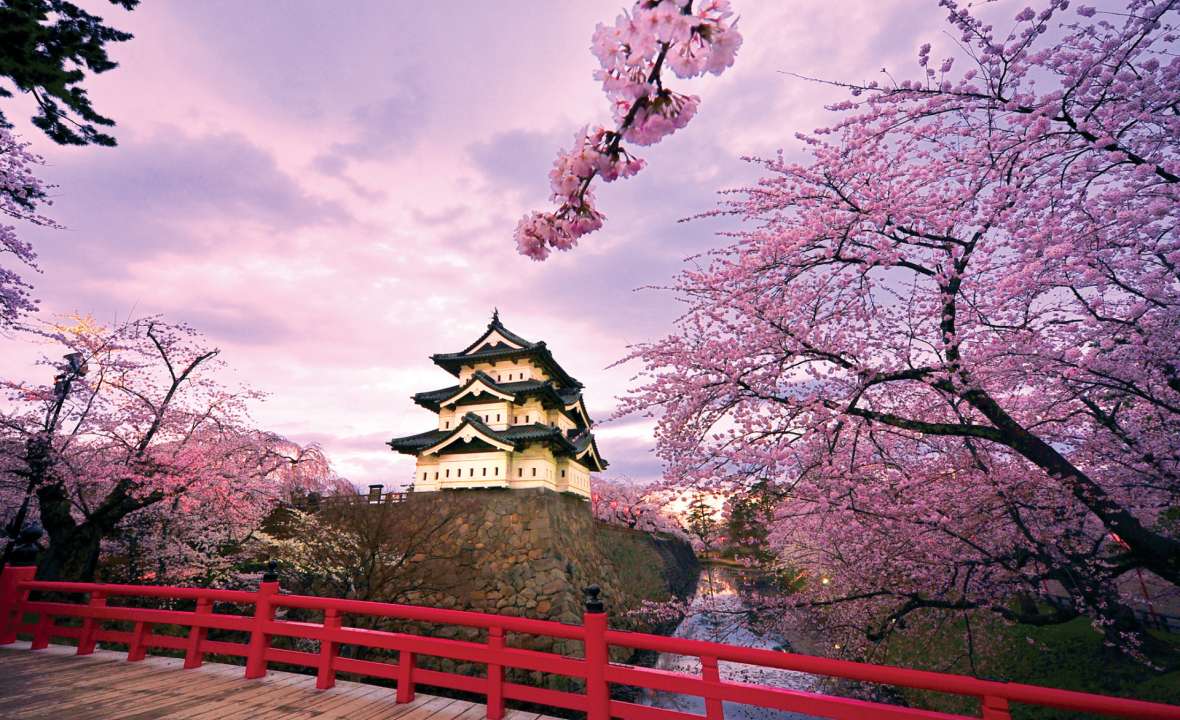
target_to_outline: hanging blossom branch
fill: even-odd
[[[0,127],[0,220],[10,220],[51,227],[60,227],[50,219],[37,213],[38,204],[50,204],[45,198],[47,186],[33,174],[33,167],[43,164],[43,160],[28,150],[28,143],[22,142],[7,129]],[[0,265],[0,329],[10,327],[26,314],[36,310],[36,302],[30,295],[31,286],[14,270]],[[14,226],[0,222],[0,262],[26,266],[37,272],[36,255],[31,245],[18,237]]]
[[[553,201],[559,205],[555,212],[529,212],[519,222],[513,235],[519,252],[541,262],[555,249],[570,250],[580,237],[600,228],[606,216],[597,210],[591,184],[596,175],[606,182],[635,175],[646,163],[623,148],[623,140],[647,147],[685,126],[696,113],[700,98],[694,95],[682,95],[663,86],[662,73],[666,67],[682,80],[709,72],[718,75],[732,65],[742,39],[735,26],[728,0],[709,0],[694,13],[691,0],[639,0],[632,9],[617,16],[614,26],[597,25],[590,48],[602,66],[595,74],[612,104],[616,127],[587,126],[576,134],[572,149],[559,153],[549,174]]]

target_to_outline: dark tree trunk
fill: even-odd
[[[44,580],[59,580],[88,582],[94,580],[101,546],[102,533],[89,522],[64,532],[50,533],[50,542],[48,550],[44,553],[38,565],[37,578]]]
[[[38,578],[48,580],[94,581],[103,538],[109,535],[124,517],[148,504],[159,501],[160,495],[155,493],[142,500],[133,500],[128,493],[128,483],[120,482],[97,508],[80,524],[73,517],[72,504],[65,488],[60,482],[44,485],[37,491],[42,523],[49,538],[49,547],[39,564]]]

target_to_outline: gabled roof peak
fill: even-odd
[[[498,308],[493,311],[492,317],[484,333],[474,342],[458,354],[463,355],[470,355],[497,349],[526,349],[544,346],[544,343],[534,343],[508,330],[500,320]],[[489,338],[494,335],[499,335],[499,342],[494,346],[489,345],[485,350],[484,346],[488,343]]]

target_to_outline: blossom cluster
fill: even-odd
[[[22,142],[8,130],[0,126],[0,216],[38,225],[55,226],[50,220],[36,213],[37,204],[44,201],[46,186],[32,173],[32,167],[43,163],[41,159],[28,150],[28,143]],[[30,286],[13,270],[0,266],[0,327],[13,324],[23,315],[36,309],[35,301],[29,295]],[[35,254],[31,246],[19,238],[13,226],[0,223],[0,255],[9,255],[19,263],[36,270]]]
[[[728,0],[710,0],[693,12],[691,0],[639,0],[630,11],[620,14],[613,25],[598,24],[590,46],[601,67],[594,73],[611,103],[616,127],[614,131],[600,126],[586,128],[576,134],[572,148],[559,153],[550,172],[551,200],[559,206],[554,212],[530,212],[519,221],[514,236],[519,252],[536,260],[544,260],[554,248],[567,251],[576,245],[578,238],[602,227],[604,216],[595,206],[591,183],[596,176],[607,182],[635,175],[645,164],[622,147],[622,140],[644,146],[653,144],[686,125],[698,111],[699,97],[677,93],[663,86],[662,71],[665,67],[683,80],[707,73],[719,74],[732,65],[742,40],[733,22]]]

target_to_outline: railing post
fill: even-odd
[[[398,662],[398,677],[396,683],[396,703],[407,703],[413,701],[415,696],[414,670],[415,666],[415,656],[413,652],[406,650],[400,650]]]
[[[607,628],[607,617],[603,603],[599,598],[601,590],[597,585],[592,585],[584,589],[585,597],[585,611],[583,616],[584,634],[584,652],[586,667],[587,720],[610,720],[610,706],[609,686],[606,680],[606,670],[609,663],[609,651],[605,636]]]
[[[502,720],[504,713],[503,682],[503,665],[498,663],[488,663],[487,673],[488,687],[487,693],[486,714],[487,720]],[[504,647],[504,632],[502,627],[491,627],[488,631],[488,646],[497,658]]]
[[[700,658],[702,666],[702,677],[704,681],[711,684],[720,682],[720,675],[717,657],[709,657],[703,656]],[[724,707],[722,701],[716,698],[705,697],[706,715],[707,720],[724,720]]]
[[[272,599],[279,591],[279,583],[273,561],[263,576],[259,586],[255,607],[252,630],[247,652],[245,679],[260,678],[266,676],[266,652],[270,643],[270,636],[264,632],[265,625],[273,621],[274,613]]]
[[[17,638],[18,628],[23,619],[25,603],[29,595],[28,591],[19,588],[18,583],[30,581],[35,578],[36,568],[36,558],[39,548],[38,542],[43,533],[42,529],[35,524],[22,528],[17,543],[10,554],[8,563],[0,569],[0,645],[14,643]]]
[[[39,613],[38,620],[30,647],[31,650],[40,650],[48,647],[54,617],[43,611]]]
[[[17,640],[17,629],[23,618],[23,609],[29,593],[18,588],[18,583],[34,580],[36,568],[29,566],[14,566],[10,564],[0,572],[0,627],[0,645],[11,644]]]
[[[77,655],[92,655],[96,646],[96,637],[97,631],[101,626],[101,620],[91,615],[83,619],[82,631],[77,648]],[[106,607],[106,595],[98,590],[90,593],[88,605],[92,610]]]
[[[135,623],[131,642],[128,651],[127,661],[134,662],[143,660],[146,656],[148,640],[150,639],[153,625],[150,623],[140,621]]]
[[[981,714],[982,720],[1011,720],[1011,716],[1009,710],[1009,703],[1006,698],[995,696],[983,696],[981,704]]]
[[[183,667],[189,669],[200,667],[203,662],[203,654],[202,647],[207,635],[208,628],[194,624],[190,628],[187,640],[186,652]],[[205,598],[198,598],[196,603],[195,616],[203,616],[211,614],[213,603],[211,599]]]
[[[320,641],[320,652],[316,686],[320,690],[331,689],[335,684],[335,675],[334,662],[338,654],[338,643],[326,637]],[[326,633],[340,628],[342,623],[339,613],[335,608],[327,608],[324,613],[323,626]]]

